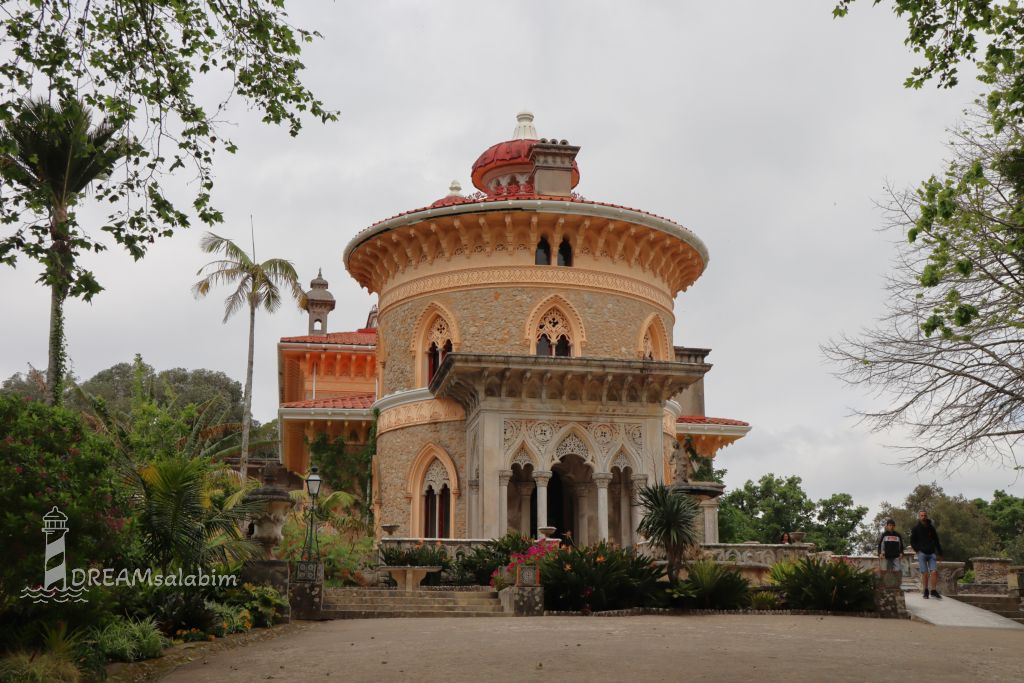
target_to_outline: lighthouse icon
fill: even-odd
[[[67,516],[54,506],[51,511],[43,516],[44,525],[42,530],[45,535],[46,540],[44,566],[44,589],[66,590],[67,586],[66,553],[65,538],[68,532],[67,521]]]

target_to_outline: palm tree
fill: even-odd
[[[45,269],[40,281],[51,287],[51,302],[47,377],[47,402],[58,406],[62,401],[62,391],[66,370],[63,305],[69,294],[74,293],[88,298],[100,288],[88,273],[76,274],[76,237],[68,221],[70,208],[93,182],[106,176],[130,148],[127,139],[116,137],[117,129],[105,121],[93,127],[91,111],[77,100],[67,100],[55,106],[43,99],[26,99],[20,104],[17,115],[6,123],[0,131],[0,173],[4,180],[20,186],[26,191],[29,207],[48,213],[50,243],[40,249],[37,258],[44,263]]]
[[[637,494],[638,500],[645,510],[638,528],[639,532],[654,543],[664,548],[667,561],[667,571],[669,579],[672,583],[676,582],[685,551],[697,543],[698,539],[695,523],[698,512],[697,504],[692,497],[675,491],[663,484],[641,487]]]
[[[291,262],[281,259],[270,259],[260,263],[256,262],[254,246],[252,257],[231,240],[206,232],[201,242],[201,247],[205,253],[221,253],[224,258],[209,263],[199,270],[196,275],[206,275],[192,287],[196,298],[204,297],[215,284],[237,284],[235,291],[225,299],[224,322],[248,304],[249,318],[248,350],[243,412],[242,441],[240,455],[240,474],[244,482],[247,476],[248,455],[251,418],[252,386],[255,318],[257,309],[261,307],[271,313],[277,310],[282,302],[281,288],[286,288],[291,297],[302,307],[305,297],[299,283],[297,274]]]

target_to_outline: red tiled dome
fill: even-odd
[[[530,151],[538,139],[513,139],[493,145],[483,152],[473,164],[471,174],[471,179],[475,187],[484,192],[488,192],[488,188],[483,185],[483,177],[492,170],[506,166],[521,166],[530,164]],[[576,186],[579,182],[580,176],[577,164],[573,160],[572,187]]]

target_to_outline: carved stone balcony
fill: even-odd
[[[446,355],[428,388],[436,397],[451,399],[462,405],[469,415],[486,399],[514,399],[539,402],[557,401],[563,404],[576,402],[644,406],[660,405],[692,383],[698,381],[711,368],[711,364],[599,358],[482,354],[456,352]]]

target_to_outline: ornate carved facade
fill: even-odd
[[[432,204],[380,222],[358,233],[343,252],[348,273],[378,297],[379,307],[360,333],[335,333],[283,339],[279,348],[281,363],[282,460],[298,475],[308,466],[308,441],[319,431],[346,436],[355,424],[367,435],[376,410],[377,451],[373,462],[375,523],[398,525],[397,537],[491,538],[514,528],[529,535],[546,526],[584,542],[607,538],[626,545],[636,542],[640,511],[634,502],[637,486],[672,480],[673,442],[687,436],[705,458],[750,430],[745,423],[704,418],[703,389],[707,350],[673,347],[674,299],[700,276],[708,261],[707,249],[691,230],[647,212],[587,200],[572,192],[579,178],[575,146],[536,138],[531,115],[521,113],[515,139],[489,147],[474,164],[471,177],[480,193],[464,197],[454,182],[450,193]],[[355,359],[370,352],[374,362],[360,367]],[[705,537],[716,535],[709,516],[704,525]]]

